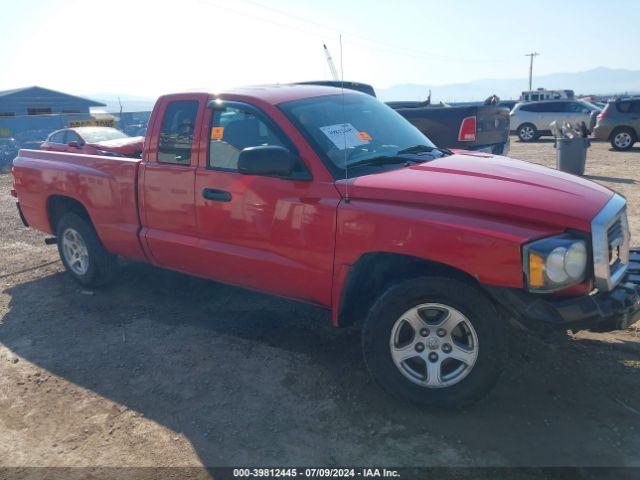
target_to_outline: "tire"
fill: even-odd
[[[517,135],[520,141],[525,142],[531,142],[537,140],[540,136],[534,124],[528,123],[524,123],[518,127],[517,131]]]
[[[496,383],[502,370],[506,353],[507,324],[484,294],[471,284],[445,277],[422,277],[403,281],[389,287],[375,303],[364,323],[362,333],[362,347],[366,365],[373,378],[387,391],[400,397],[424,406],[451,408],[459,408],[473,403],[484,397]],[[466,365],[448,355],[459,354],[459,341],[449,337],[451,330],[441,337],[436,325],[448,311],[452,320],[464,318],[452,331],[460,333],[471,325],[466,337],[475,348],[465,349],[465,357],[471,366]],[[416,332],[410,323],[401,319],[409,314],[417,305],[429,307],[419,311],[422,319],[417,322],[425,331]],[[406,347],[396,345],[396,340],[406,333],[406,325],[415,332],[413,339]],[[413,358],[398,364],[391,351],[411,353]],[[428,365],[440,373],[440,384],[434,375],[430,385]],[[442,362],[429,362],[434,352]],[[457,348],[451,352],[451,345],[446,347],[448,340]],[[422,344],[422,352],[418,351],[416,340]],[[472,363],[470,352],[475,350],[475,359]],[[443,321],[443,327],[456,324]],[[424,373],[421,379],[419,373],[421,367]],[[449,310],[440,310],[442,306]],[[451,353],[446,353],[447,347]]]
[[[58,250],[63,264],[72,277],[82,285],[88,287],[96,287],[104,285],[113,280],[117,273],[118,267],[117,257],[106,250],[90,222],[76,213],[66,213],[57,223],[56,231]]]
[[[619,151],[625,151],[631,149],[634,143],[637,141],[636,134],[633,129],[626,127],[622,127],[614,130],[610,137],[610,143],[614,150]]]

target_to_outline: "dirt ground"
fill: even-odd
[[[43,235],[21,227],[10,193],[11,176],[1,175],[0,190],[0,466],[214,466],[231,465],[558,466],[640,466],[640,329],[609,333],[540,336],[514,331],[510,341],[510,362],[496,389],[482,402],[461,412],[434,411],[409,405],[388,396],[369,379],[360,354],[358,331],[333,329],[324,310],[134,263],[126,264],[119,284],[94,292],[80,288],[63,271],[55,246],[44,246]],[[640,148],[626,153],[611,152],[607,143],[595,143],[589,151],[587,177],[621,191],[628,199],[634,246],[640,245]],[[550,141],[524,145],[512,139],[511,157],[553,166],[556,153]]]

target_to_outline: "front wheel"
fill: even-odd
[[[117,272],[117,257],[106,250],[90,222],[83,217],[74,213],[67,213],[59,221],[56,229],[58,250],[64,266],[74,279],[84,286],[93,287],[104,285],[113,279]]]
[[[497,381],[501,371],[506,350],[506,325],[491,302],[474,286],[454,279],[438,277],[425,277],[403,281],[388,288],[375,304],[365,322],[362,333],[362,344],[366,364],[371,374],[383,388],[394,394],[423,405],[456,408],[475,402],[487,394]]]

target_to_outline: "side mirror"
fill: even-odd
[[[79,148],[79,145],[77,141],[72,141],[68,143],[68,146],[74,148]]]
[[[298,158],[285,148],[278,146],[257,146],[243,149],[240,153],[238,160],[238,171],[243,174],[250,175],[275,176],[288,176],[293,173],[298,162]]]

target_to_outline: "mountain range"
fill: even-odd
[[[378,97],[385,101],[410,100],[420,100],[425,99],[431,89],[433,101],[456,102],[483,100],[494,93],[503,99],[517,99],[523,90],[528,90],[528,77],[519,79],[485,79],[462,83],[442,85],[416,84],[400,84],[385,88],[376,89]],[[640,70],[612,69],[604,67],[600,67],[586,71],[573,73],[557,73],[533,77],[533,88],[558,89],[572,89],[577,94],[587,95],[591,94],[602,95],[629,94],[640,93]]]
[[[528,89],[528,78],[517,79],[485,79],[468,82],[442,85],[424,84],[400,84],[385,88],[376,88],[377,96],[384,101],[411,100],[424,100],[431,89],[433,101],[458,102],[483,100],[494,93],[503,99],[517,99],[523,90]],[[572,89],[577,94],[613,95],[618,94],[640,94],[640,70],[614,69],[599,67],[587,71],[571,73],[558,73],[534,76],[534,88],[559,89]],[[152,110],[155,98],[120,94],[98,93],[85,96],[107,104],[106,110],[110,112],[118,112],[120,108],[118,101],[119,96],[125,112]],[[368,83],[366,79],[353,79]]]

